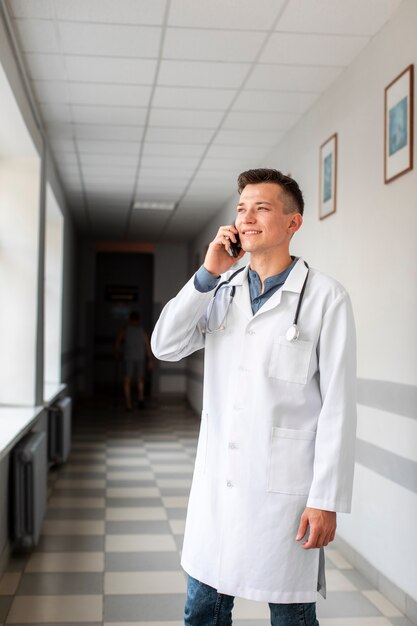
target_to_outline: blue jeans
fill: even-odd
[[[235,597],[224,594],[219,594],[215,589],[189,576],[188,575],[187,595],[184,613],[184,626],[230,626],[232,622],[232,611]],[[316,616],[316,602],[311,603],[301,603],[279,604],[269,603],[272,626],[319,626]]]

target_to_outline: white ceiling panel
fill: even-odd
[[[290,32],[345,34],[366,35],[372,36],[380,29],[398,7],[402,0],[370,0],[365,2],[361,0],[317,0],[291,0],[278,23],[276,30]]]
[[[154,168],[156,169],[161,166],[170,167],[174,169],[180,169],[184,171],[188,168],[194,169],[197,165],[199,161],[199,157],[186,157],[166,156],[164,157],[148,155],[142,155],[141,166],[143,168]]]
[[[342,36],[288,33],[276,33],[271,36],[260,57],[260,63],[273,63],[303,65],[317,65],[346,67],[368,43],[369,38],[361,36]]]
[[[274,131],[279,130],[285,131],[292,127],[300,117],[298,114],[287,113],[247,112],[238,112],[234,111],[229,113],[224,121],[223,128],[227,129],[268,130]]]
[[[69,124],[72,120],[71,110],[70,105],[66,104],[58,103],[51,103],[49,104],[41,104],[40,108],[42,115],[43,120],[48,123],[65,123]]]
[[[25,52],[53,53],[57,55],[60,51],[60,45],[57,30],[52,21],[38,20],[23,20],[17,19],[14,22],[19,38],[22,50]]]
[[[220,158],[229,159],[233,162],[250,154],[254,157],[260,157],[264,155],[265,151],[264,147],[254,147],[249,144],[246,146],[232,146],[218,145],[212,144],[209,148],[206,155],[207,158]]]
[[[246,89],[255,89],[274,90],[294,92],[309,92],[320,93],[329,87],[332,82],[337,78],[343,69],[342,67],[325,67],[303,66],[286,66],[267,64],[258,64],[253,71],[245,86]]]
[[[61,80],[65,75],[65,60],[63,56],[58,54],[47,54],[29,53],[24,55],[26,65],[29,68],[32,79],[54,81]]]
[[[110,57],[134,57],[153,58],[158,56],[159,43],[161,35],[161,29],[156,27],[125,26],[107,25],[87,23],[59,22],[60,43],[63,53],[67,54],[103,56]]]
[[[113,106],[121,105],[124,106],[133,106],[144,107],[148,106],[151,91],[151,87],[145,86],[121,85],[96,84],[68,83],[71,102],[75,104],[89,104]]]
[[[317,93],[300,93],[288,91],[271,91],[249,90],[245,90],[240,93],[233,106],[231,111],[256,111],[301,114],[308,110],[321,94]]]
[[[79,139],[100,139],[116,141],[131,141],[136,140],[140,142],[142,138],[144,128],[141,126],[102,125],[84,124],[83,125],[78,124],[74,125],[75,135]]]
[[[143,24],[156,25],[161,23],[165,10],[166,0],[125,0],[87,0],[55,0],[56,12],[57,19],[86,22],[96,22],[126,24]]]
[[[80,161],[83,167],[102,167],[100,166],[109,167],[136,167],[138,159],[138,154],[141,146],[138,143],[137,148],[137,153],[133,155],[126,155],[104,154],[80,152],[79,155]]]
[[[154,81],[156,71],[157,63],[156,59],[145,59],[90,56],[79,56],[65,55],[65,64],[68,80],[73,81],[84,81],[96,83],[98,82],[120,84],[152,85]]]
[[[200,157],[203,153],[205,149],[205,145],[184,144],[158,143],[149,143],[145,142],[143,150],[143,155],[151,155],[164,157],[165,156],[193,156]]]
[[[125,125],[142,126],[146,124],[147,107],[98,106],[80,105],[71,105],[72,117],[74,122],[79,123]]]
[[[192,108],[204,110],[218,110],[223,111],[227,109],[231,103],[236,91],[231,89],[218,89],[214,90],[199,88],[180,88],[156,86],[153,100],[153,106],[157,108],[179,108],[188,109]]]
[[[158,76],[158,84],[168,86],[182,86],[199,87],[222,88],[238,88],[242,83],[251,65],[247,63],[202,62],[194,61],[183,61],[163,60],[161,63]]]
[[[168,24],[178,26],[185,26],[195,28],[234,28],[248,30],[268,30],[284,4],[285,0],[258,0],[254,2],[250,0],[229,1],[221,0],[210,0],[210,2],[196,2],[196,0],[171,0]]]
[[[71,166],[69,165],[78,167],[78,159],[77,155],[74,150],[74,152],[62,153],[60,155],[59,162],[59,166],[64,166],[62,167]]]
[[[221,129],[216,136],[213,143],[220,145],[248,145],[271,147],[277,143],[282,138],[282,134],[278,132],[255,131],[239,130],[231,130]]]
[[[11,12],[14,17],[29,18],[37,18],[52,19],[54,15],[54,7],[53,0],[38,0],[30,2],[26,0],[8,0],[8,4],[10,8]]]
[[[71,82],[67,82],[63,81],[34,81],[33,84],[39,102],[43,104],[58,103],[69,103],[78,104],[116,106],[130,106],[147,107],[151,92],[151,87],[147,86],[121,85],[114,86],[109,84],[90,84]]]
[[[51,137],[48,141],[52,152],[58,155],[62,153],[69,153],[73,154],[76,149],[76,145],[73,139],[60,139]],[[58,162],[59,160],[58,156],[57,158]]]
[[[151,112],[149,119],[149,126],[162,127],[193,128],[201,128],[210,129],[217,128],[221,121],[224,114],[222,111],[201,111],[193,109],[186,110],[184,109],[160,109],[154,108]]]
[[[48,135],[55,138],[70,138],[94,140],[129,141],[136,140],[140,142],[143,132],[143,127],[127,126],[93,125],[89,125],[49,123],[46,127]]]
[[[189,168],[180,169],[178,168],[174,169],[171,167],[159,167],[157,168],[141,167],[141,169],[139,177],[139,181],[149,180],[152,178],[161,180],[159,181],[172,179],[181,180],[189,180],[191,173]]]
[[[171,59],[190,59],[207,61],[242,62],[253,62],[265,39],[266,34],[262,32],[241,32],[237,31],[169,28],[166,32],[163,51],[164,58]]]
[[[213,130],[201,129],[190,129],[168,128],[162,128],[148,127],[146,135],[146,141],[153,142],[151,141],[162,142],[170,142],[177,143],[175,142],[200,143],[204,143],[205,144],[210,141],[213,134]]]
[[[78,151],[93,154],[126,155],[138,155],[140,148],[140,142],[117,142],[101,141],[77,140]]]

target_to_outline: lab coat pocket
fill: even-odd
[[[308,495],[313,475],[314,449],[316,432],[283,428],[273,427],[271,435],[268,480],[268,491],[297,495]]]
[[[202,473],[205,471],[206,465],[207,450],[208,438],[208,414],[203,411],[201,416],[201,420],[200,429],[197,448],[195,466],[195,470]]]
[[[302,384],[306,384],[308,377],[308,373],[312,354],[313,342],[301,340],[289,341],[283,335],[273,343],[271,356],[268,371],[268,377],[275,378],[286,382]]]

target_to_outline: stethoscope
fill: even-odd
[[[220,331],[225,329],[225,323],[228,311],[235,295],[236,287],[230,283],[236,275],[243,271],[244,267],[242,267],[232,274],[229,279],[221,282],[215,290],[207,311],[207,318],[205,331],[210,334]],[[299,297],[294,319],[292,324],[288,329],[285,335],[287,341],[291,342],[295,341],[299,338],[300,332],[298,326],[298,321],[302,303],[309,274],[309,266],[306,261],[304,261],[307,271]],[[213,314],[216,297],[223,297],[218,295],[219,294],[225,293],[226,300],[223,309],[224,313],[220,323],[219,322],[214,329],[211,325],[211,319]],[[229,287],[230,289],[229,295],[226,292]]]

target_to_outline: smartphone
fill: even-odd
[[[236,243],[231,240],[230,240],[229,244],[230,250],[230,254],[235,258],[239,255],[241,248],[241,244],[240,239],[238,234],[235,234],[236,239],[237,239]]]

